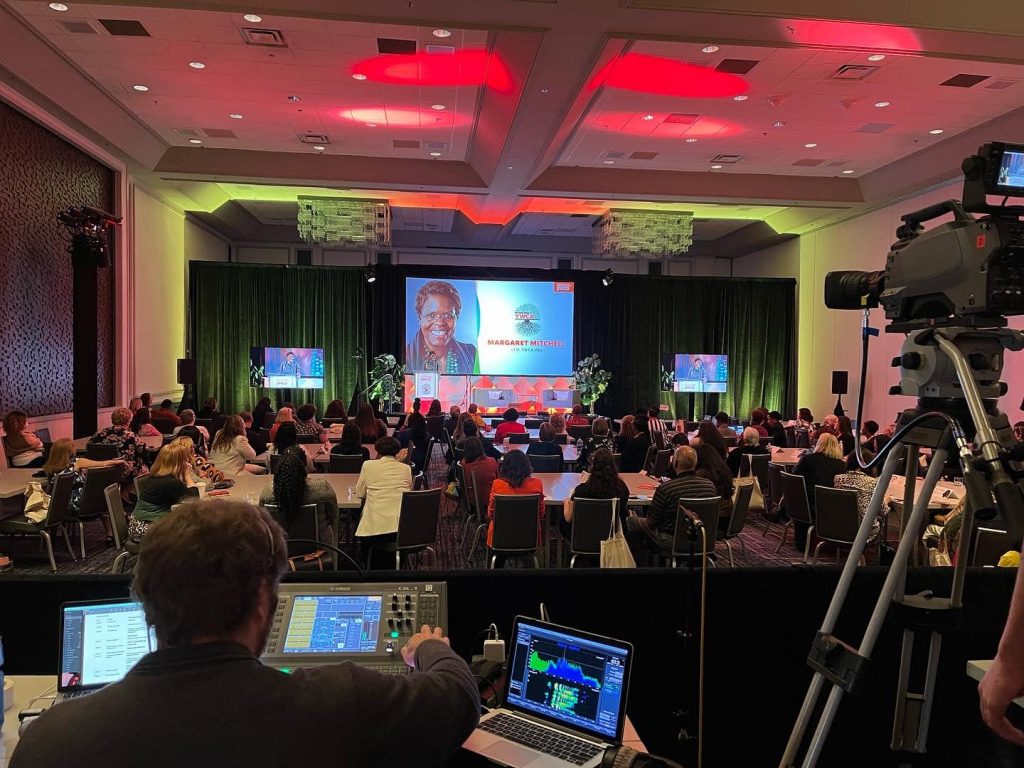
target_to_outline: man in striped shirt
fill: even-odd
[[[631,512],[626,522],[626,537],[635,558],[641,559],[640,555],[652,550],[666,554],[671,553],[679,498],[707,498],[717,496],[717,491],[713,482],[695,473],[697,458],[696,452],[688,446],[682,446],[676,450],[672,460],[677,477],[657,487],[645,517],[640,517]]]

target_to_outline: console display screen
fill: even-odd
[[[375,653],[377,646],[382,606],[382,595],[296,595],[293,601],[283,649],[284,654],[302,654]]]

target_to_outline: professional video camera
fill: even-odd
[[[121,224],[122,218],[90,206],[82,205],[57,212],[57,220],[65,226],[72,238],[69,248],[74,265],[104,267],[108,265],[108,254],[107,229]]]

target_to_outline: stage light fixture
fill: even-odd
[[[642,120],[647,121],[651,121],[655,118],[653,114],[647,114],[642,117]]]
[[[710,166],[712,170],[713,169],[722,169],[723,166],[719,164],[714,164]]]
[[[699,139],[691,137],[686,139],[686,143],[696,143]]]
[[[613,270],[609,268],[605,272],[602,278],[602,283],[605,287],[609,287],[613,283],[614,279],[614,274]]]
[[[438,103],[436,104],[431,105],[432,110],[441,111],[447,109],[446,105]]]
[[[375,267],[372,263],[366,266],[365,274],[365,278],[367,283],[374,283],[376,280]]]
[[[66,229],[71,238],[68,248],[74,266],[108,267],[110,247],[108,236],[108,230],[121,224],[122,218],[90,206],[82,205],[62,210],[57,213],[57,219]]]

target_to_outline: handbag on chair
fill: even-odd
[[[26,499],[24,507],[24,515],[29,522],[37,524],[42,522],[46,519],[50,503],[50,497],[42,488],[41,484],[37,481],[30,481],[27,486],[25,492]]]
[[[735,507],[735,501],[738,495],[740,488],[745,485],[753,485],[753,490],[749,502],[748,509],[754,511],[763,511],[766,509],[764,496],[758,480],[756,476],[752,475],[735,479],[734,486],[733,502]]]
[[[609,538],[600,542],[600,568],[635,568],[636,564],[625,537],[618,514],[613,511],[609,534]]]

